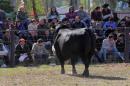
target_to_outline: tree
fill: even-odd
[[[10,0],[0,0],[0,9],[4,10],[5,12],[9,13],[13,11],[13,6],[11,6],[11,4]]]

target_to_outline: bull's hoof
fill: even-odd
[[[85,77],[89,77],[89,74],[84,74],[83,72],[82,76]]]
[[[63,70],[61,70],[61,74],[65,74],[65,71]]]
[[[77,72],[76,71],[72,71],[72,75],[75,75],[73,76],[77,75]]]
[[[87,71],[88,72],[83,72],[83,75],[82,73],[83,77],[89,77],[89,72]]]

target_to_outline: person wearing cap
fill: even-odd
[[[112,53],[116,56],[123,61],[125,60],[122,54],[118,51],[116,47],[116,43],[112,34],[111,33],[108,37],[103,40],[101,50],[100,48],[99,54],[98,54],[100,58],[102,58],[103,61],[106,61],[107,59],[107,53],[111,52]]]
[[[28,65],[29,63],[29,61],[30,63],[32,59],[31,58],[30,52],[31,50],[28,44],[27,44],[25,39],[24,38],[20,38],[22,39],[19,39],[19,41],[17,45],[16,44],[15,53],[15,61],[16,65],[21,62],[28,62],[24,65]]]
[[[47,63],[47,59],[49,55],[49,53],[45,46],[47,45],[43,42],[43,39],[39,38],[41,39],[38,39],[36,43],[33,44],[31,52],[32,54],[32,58],[33,56],[34,61],[36,64],[40,64]]]

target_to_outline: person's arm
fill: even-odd
[[[8,50],[7,49],[4,45],[3,43],[3,49],[7,57],[8,54]]]
[[[32,47],[31,52],[33,55],[36,51],[36,43],[34,43]]]

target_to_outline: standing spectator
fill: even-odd
[[[96,7],[91,13],[91,19],[95,21],[102,21],[102,14],[101,7],[97,6],[99,7]]]
[[[45,47],[45,45],[42,39],[38,39],[37,42],[38,43],[34,43],[32,49],[31,53],[32,51],[32,56],[33,56],[36,63],[36,64],[40,64],[47,63],[47,59],[49,55],[49,53]]]
[[[72,25],[72,28],[78,29],[83,28],[85,28],[85,25],[81,20],[79,16],[77,16],[75,17],[75,21]]]
[[[17,46],[16,44],[15,55],[16,53],[15,60],[16,64],[18,64],[20,62],[25,62],[26,64],[24,65],[28,65],[28,62],[31,62],[32,60],[30,53],[31,50],[28,44],[27,44],[25,39],[21,38],[20,40],[19,38],[19,42]]]
[[[90,16],[86,11],[85,13],[84,9],[82,5],[76,13],[77,13],[77,17],[78,15],[82,21],[86,23],[85,24],[89,27],[91,22],[91,17]]]
[[[47,15],[47,17],[50,23],[54,18],[60,19],[59,18],[59,14],[56,8],[57,7],[52,7]]]
[[[68,21],[72,23],[74,20],[76,16],[76,13],[74,7],[70,7],[69,10],[70,11],[66,14],[66,18],[67,18],[70,20]]]
[[[113,14],[110,8],[109,9],[109,4],[105,4],[101,7],[103,7],[102,12],[103,16],[103,20],[106,21],[110,20],[109,19],[109,17],[113,16]]]
[[[107,57],[107,53],[111,52],[112,53],[117,56],[119,57],[117,58],[120,58],[123,62],[125,60],[123,56],[124,55],[120,55],[122,54],[117,50],[115,41],[113,37],[114,36],[110,34],[107,38],[103,40],[102,46],[100,51],[99,52],[99,57],[102,58],[103,61],[106,61]]]

